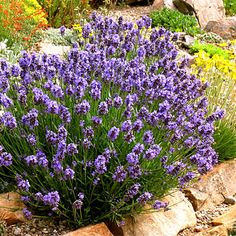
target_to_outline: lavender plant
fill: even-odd
[[[168,205],[159,199],[174,188],[183,186],[198,175],[207,172],[217,161],[217,155],[212,147],[214,127],[214,121],[223,117],[223,111],[208,115],[207,100],[203,95],[208,84],[203,84],[193,75],[189,75],[185,69],[188,60],[177,61],[177,51],[173,43],[178,36],[162,28],[153,30],[148,38],[146,32],[151,25],[151,21],[147,16],[137,21],[137,27],[121,18],[116,22],[111,19],[92,14],[91,21],[83,27],[82,37],[78,43],[73,45],[67,59],[63,60],[56,56],[29,54],[24,51],[18,65],[10,65],[3,59],[0,63],[0,101],[2,112],[0,119],[1,134],[0,139],[0,154],[1,176],[14,178],[22,198],[35,214],[44,214],[57,215],[78,226],[107,220],[122,221],[124,217],[140,210],[149,201],[155,210]],[[24,213],[28,218],[32,217],[32,213],[25,208]]]

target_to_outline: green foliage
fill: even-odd
[[[190,53],[196,53],[200,51],[204,51],[210,55],[212,57],[214,55],[224,56],[222,57],[225,59],[229,59],[230,57],[230,53],[227,51],[213,44],[200,43],[198,40],[195,40],[194,44],[190,47]]]
[[[53,27],[57,28],[63,25],[70,27],[79,19],[83,17],[86,17],[90,6],[89,5],[89,0],[38,0],[39,4],[44,8],[48,15],[48,23]]]
[[[18,63],[17,62],[18,60],[21,56],[21,51],[23,50],[23,46],[19,44],[16,43],[14,44],[10,47],[7,45],[7,39],[3,40],[5,41],[0,42],[0,58],[3,58],[7,60],[12,64]]]
[[[62,36],[59,29],[50,28],[44,32],[44,37],[45,41],[47,41],[55,45],[70,46],[71,46],[72,43],[76,41],[77,37],[75,34],[75,32],[69,29],[67,29],[65,30],[65,34]]]
[[[207,32],[202,34],[201,34],[197,36],[198,39],[207,43],[220,43],[224,41],[220,36],[212,32]]]
[[[155,11],[150,14],[150,16],[152,20],[152,24],[154,27],[157,26],[162,26],[167,29],[173,32],[185,32],[188,34],[193,36],[201,33],[201,30],[195,17],[189,15],[185,15],[177,11],[165,8],[163,8],[163,9],[159,11]]]
[[[224,5],[226,12],[226,14],[232,16],[236,15],[236,1],[234,0],[224,0]]]

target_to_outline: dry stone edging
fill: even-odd
[[[124,236],[177,236],[178,232],[188,227],[194,226],[196,223],[196,218],[195,213],[191,204],[187,199],[182,192],[178,191],[166,197],[164,200],[168,202],[170,206],[170,210],[138,215],[134,217],[134,220],[129,219],[126,223],[122,228]]]
[[[63,235],[64,236],[114,236],[107,227],[105,223],[98,223],[100,224],[86,226],[74,231],[68,233]]]
[[[190,201],[193,205],[195,211],[204,209],[208,209],[212,208],[217,205],[222,203],[225,201],[225,197],[235,195],[236,191],[236,160],[231,160],[233,161],[228,161],[220,164],[214,167],[212,171],[202,177],[200,181],[196,183],[190,188],[185,189],[184,191],[186,195]]]
[[[22,209],[26,207],[24,203],[21,201],[21,197],[18,193],[12,192],[8,192],[10,193],[6,193],[0,194],[0,220],[4,221],[9,225],[14,224],[20,222],[25,222],[26,220],[23,214],[23,213]]]

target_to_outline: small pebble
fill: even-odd
[[[233,205],[236,203],[236,198],[232,196],[227,196],[229,197],[225,197],[224,203],[228,204]]]
[[[202,229],[202,226],[196,226],[194,229],[195,232],[198,232],[202,231],[203,227]]]
[[[21,230],[18,226],[17,229],[16,227],[13,233],[15,235],[21,235]]]

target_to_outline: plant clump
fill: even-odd
[[[211,170],[218,160],[217,154],[212,147],[215,121],[223,117],[224,112],[219,110],[209,115],[207,99],[203,94],[208,85],[187,72],[185,68],[188,62],[185,58],[177,60],[178,52],[174,45],[178,35],[171,33],[163,28],[153,30],[148,38],[146,34],[151,25],[151,18],[145,17],[137,21],[137,28],[133,23],[125,22],[121,16],[116,23],[112,18],[103,18],[93,13],[90,21],[82,28],[82,36],[69,53],[67,59],[61,59],[55,55],[49,56],[45,54],[40,56],[23,52],[18,64],[11,65],[5,60],[0,61],[0,106],[2,110],[0,117],[0,176],[14,179],[24,201],[31,210],[25,209],[25,215],[30,219],[34,213],[61,217],[78,226],[109,220],[121,222],[128,215],[141,211],[146,203],[151,203],[154,209],[165,208],[168,204],[159,200],[173,188],[182,187],[199,175]],[[61,28],[62,35],[65,30]]]
[[[153,11],[150,15],[151,20],[152,18],[152,26],[154,27],[158,26],[159,27],[163,27],[173,32],[184,32],[192,36],[193,36],[197,35],[201,33],[201,30],[195,17],[190,15],[185,15],[181,13],[178,11],[166,8],[164,8],[158,11]]]

